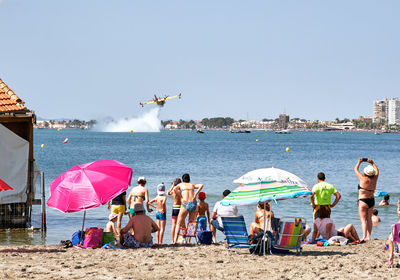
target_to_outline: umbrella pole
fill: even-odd
[[[265,239],[266,229],[266,208],[265,210],[266,206],[266,201],[264,201],[264,230],[263,241],[264,239],[263,246],[263,254],[265,257],[265,243],[266,239],[265,241],[266,237]]]
[[[82,241],[84,232],[85,217],[86,215],[86,209],[84,210],[83,221],[81,233],[80,242]]]

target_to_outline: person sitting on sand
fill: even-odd
[[[359,159],[354,169],[356,175],[360,181],[358,187],[359,194],[358,195],[358,210],[363,234],[362,241],[367,241],[371,239],[372,225],[372,212],[374,208],[375,202],[375,192],[379,175],[379,171],[377,167],[373,161],[369,158],[359,158]],[[371,163],[364,168],[363,173],[359,172],[359,167],[362,162],[366,162]]]
[[[149,217],[145,213],[144,207],[142,203],[136,203],[133,208],[135,215],[130,219],[128,223],[120,232],[120,243],[124,246],[130,248],[150,247],[153,245],[152,236],[151,234],[158,231],[160,229],[155,222]],[[133,229],[134,235],[128,232]]]
[[[393,232],[391,232],[388,238],[388,239],[387,243],[389,247],[388,249],[389,253],[389,257],[388,264],[390,268],[393,264],[394,252],[396,251],[398,254],[400,251],[400,244],[398,243],[394,243],[393,240]],[[400,223],[400,200],[398,200],[397,205],[397,213],[398,219],[397,223]]]
[[[216,228],[220,231],[224,232],[224,230],[221,217],[233,217],[238,216],[238,210],[236,205],[222,205],[221,202],[222,200],[216,203],[213,209],[213,211],[211,215],[211,224],[210,228],[212,232],[213,236],[213,243],[216,243]],[[232,192],[228,189],[223,192],[222,197],[223,199],[227,196]]]
[[[148,212],[152,212],[152,210],[150,209],[148,204],[149,200],[148,189],[144,186],[146,185],[146,181],[145,177],[139,177],[137,182],[138,186],[134,187],[130,192],[127,201],[130,208],[130,213],[131,217],[135,216],[134,205],[137,203],[145,204]]]
[[[197,216],[196,220],[197,224],[197,229],[200,230],[207,230],[207,224],[210,225],[210,216],[209,207],[208,203],[205,202],[206,196],[207,195],[203,192],[199,192],[199,193],[198,197],[200,201],[198,205],[196,210]]]
[[[104,232],[110,232],[115,234],[113,235],[117,235],[117,231],[115,227],[115,222],[117,221],[118,215],[119,214],[111,213],[109,216],[109,220],[107,224],[106,225]]]
[[[332,219],[329,218],[329,211],[325,208],[321,208],[319,212],[319,217],[314,220],[314,229],[312,237],[312,243],[321,235],[323,239],[329,240],[333,236],[342,236],[348,239],[352,242],[359,241],[359,237],[353,225],[349,224],[346,226],[337,230],[336,230]]]
[[[180,211],[182,195],[180,189],[174,187],[181,183],[181,179],[179,178],[175,178],[175,179],[171,185],[171,187],[168,191],[168,195],[172,195],[174,200],[172,210],[172,215],[171,236],[171,240],[174,240],[175,236],[175,231],[177,219]],[[184,221],[182,221],[181,227],[185,227]]]
[[[379,222],[381,222],[381,220],[378,216],[378,210],[376,209],[374,209],[372,215],[371,220],[372,218],[372,225],[375,227],[377,227]]]
[[[161,245],[163,240],[164,233],[166,224],[166,204],[167,198],[165,195],[165,185],[162,183],[157,186],[157,197],[152,200],[148,204],[155,208],[156,208],[157,213],[156,214],[157,225],[159,228],[159,230],[156,235],[157,237],[157,243]],[[156,202],[156,206],[153,205],[154,202]]]
[[[186,218],[189,213],[189,222],[195,220],[197,204],[197,200],[196,200],[198,193],[203,189],[203,184],[193,185],[195,184],[190,183],[190,175],[186,173],[182,177],[182,182],[173,188],[173,192],[176,188],[181,192],[182,196],[182,202],[175,229],[175,236],[172,242],[174,245],[178,238],[179,231],[179,227]]]
[[[271,217],[274,217],[274,213],[270,210],[270,205],[266,202],[261,202],[259,203],[258,203],[254,221],[250,226],[250,237],[258,235],[259,233],[264,231],[264,221],[266,230],[271,231],[271,223],[269,222]],[[264,211],[265,208],[265,213]],[[266,219],[263,218],[265,217]]]
[[[389,194],[386,194],[382,200],[381,202],[380,200],[379,206],[389,206],[389,201],[390,197]]]

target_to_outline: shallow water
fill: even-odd
[[[274,167],[290,171],[305,180],[311,188],[316,182],[316,174],[321,171],[325,172],[328,182],[334,185],[342,195],[342,199],[332,212],[332,217],[338,228],[352,222],[361,235],[361,229],[357,209],[357,187],[358,181],[353,171],[358,157],[370,157],[375,161],[381,171],[377,189],[390,193],[393,206],[377,208],[382,221],[378,227],[373,229],[373,238],[385,238],[390,230],[390,225],[396,221],[396,203],[399,196],[399,166],[400,134],[382,134],[347,132],[294,132],[290,134],[274,134],[273,132],[255,131],[249,134],[233,134],[226,131],[207,131],[203,134],[199,134],[194,131],[163,131],[159,133],[110,133],[81,130],[56,130],[38,129],[34,131],[35,141],[34,145],[36,162],[40,170],[45,172],[46,186],[59,175],[75,165],[102,159],[113,159],[125,163],[133,169],[133,184],[139,175],[147,177],[150,197],[156,196],[156,185],[163,181],[168,187],[175,177],[179,177],[184,173],[190,173],[193,183],[203,183],[211,211],[216,201],[220,200],[223,190],[235,188],[234,179],[253,169]],[[0,232],[0,244],[53,244],[71,237],[72,233],[81,227],[83,213],[66,213],[47,207],[47,233],[44,237],[40,232]],[[309,198],[298,198],[279,202],[272,206],[276,216],[303,216],[311,223],[312,213]],[[105,205],[87,211],[85,226],[105,226],[109,212]],[[255,205],[239,206],[239,212],[244,215],[248,226],[254,218]],[[165,242],[170,242],[170,216],[173,199],[168,197],[167,220]],[[34,220],[34,226],[40,226],[37,216]],[[70,141],[66,144],[61,143],[67,136]],[[218,233],[218,239],[223,240],[223,235]],[[290,152],[285,151],[286,147],[290,147]],[[154,212],[149,215],[155,219]],[[123,224],[128,221],[124,216]],[[40,210],[36,206],[35,213]],[[49,192],[45,194],[48,199]],[[42,149],[41,144],[46,144]]]

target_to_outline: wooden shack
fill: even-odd
[[[0,192],[0,229],[11,228],[23,228],[31,226],[32,208],[34,201],[34,191],[35,191],[33,170],[34,166],[33,139],[33,125],[35,121],[35,113],[26,108],[23,101],[0,79],[0,179],[5,181],[15,190],[4,191]],[[22,146],[24,146],[24,150],[20,151]],[[16,143],[23,143],[17,145]]]

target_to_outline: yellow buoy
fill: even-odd
[[[256,139],[256,142],[260,141],[258,140],[260,139]]]
[[[41,148],[44,148],[46,146],[43,144],[41,144]]]
[[[58,131],[62,130],[60,129],[62,128],[58,128]]]
[[[133,133],[133,130],[130,130],[130,133]]]
[[[290,148],[288,147],[286,147],[286,152],[289,152],[290,150]]]

